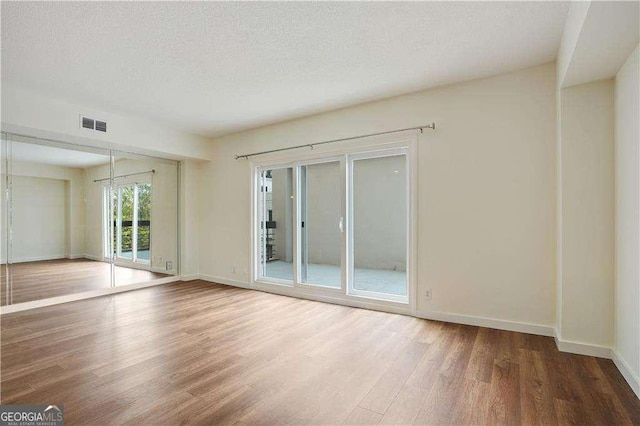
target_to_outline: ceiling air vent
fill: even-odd
[[[103,121],[81,115],[80,116],[80,127],[86,129],[93,130],[106,133],[107,129],[107,122]]]
[[[95,130],[97,131],[106,132],[107,130],[107,123],[105,122],[96,120],[95,123]]]
[[[84,117],[81,116],[81,124],[82,128],[91,129],[93,130],[94,128],[94,120],[90,118]]]

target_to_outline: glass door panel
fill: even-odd
[[[119,258],[129,259],[133,259],[133,242],[134,231],[133,227],[134,205],[134,185],[128,186],[119,186],[118,191],[118,200],[117,207],[118,213],[117,230],[118,252],[117,254]]]
[[[358,159],[352,161],[351,204],[351,215],[352,221],[351,286],[353,294],[377,295],[382,298],[403,300],[407,297],[407,155],[394,155],[390,156]]]
[[[143,263],[149,263],[150,259],[151,210],[151,184],[145,183],[147,184],[136,184],[136,211],[137,215],[136,228],[136,261]]]
[[[342,288],[342,274],[341,263],[343,238],[342,233],[343,226],[342,207],[343,190],[341,165],[339,161],[305,165],[299,167],[300,197],[300,282],[314,285],[337,288]]]
[[[259,172],[258,181],[258,198],[257,202],[258,220],[258,277],[277,280],[289,284],[293,282],[293,200],[293,168],[284,168],[263,170]]]

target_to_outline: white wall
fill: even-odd
[[[68,224],[67,219],[69,191],[68,181],[48,178],[24,176],[12,176],[12,186],[13,190],[12,203],[12,227],[11,262],[15,263],[64,258],[67,252],[68,237],[67,228]],[[4,181],[2,187],[4,191]],[[3,262],[7,261],[3,257]]]
[[[549,64],[508,74],[426,91],[296,120],[216,139],[211,154],[212,162],[202,166],[200,214],[200,273],[211,277],[248,283],[250,258],[250,166],[246,160],[233,160],[236,154],[425,124],[435,121],[439,128],[434,132],[428,131],[420,138],[418,152],[418,295],[428,288],[433,290],[433,300],[418,299],[418,310],[455,313],[553,326],[555,319],[555,64]]]
[[[640,36],[640,3],[636,1],[573,1],[570,5],[558,54],[558,82],[560,87],[568,87],[614,77],[619,68],[638,43]]]
[[[181,163],[180,172],[180,190],[179,194],[180,198],[179,208],[180,244],[180,265],[181,275],[188,278],[194,278],[199,273],[199,205],[200,199],[198,187],[200,187],[199,174],[199,162],[186,160]]]
[[[613,80],[609,79],[561,89],[561,139],[562,149],[561,172],[562,220],[559,237],[562,241],[562,257],[561,292],[562,310],[559,331],[562,340],[610,347],[613,340],[613,231],[614,227],[613,144],[614,138],[613,97],[614,89]]]
[[[568,11],[557,59],[558,81],[558,86],[561,87],[571,63],[572,57],[580,38],[580,34],[589,10],[591,3],[590,1],[572,1]]]
[[[82,256],[84,252],[84,212],[83,197],[84,193],[83,170],[78,168],[65,167],[35,163],[13,161],[12,166],[12,173],[17,183],[14,187],[14,206],[20,214],[14,210],[14,234],[12,262],[49,259],[63,257],[73,257]],[[24,246],[25,242],[35,241],[47,245],[46,240],[57,237],[48,235],[49,226],[39,230],[36,226],[19,226],[25,218],[24,211],[34,208],[27,203],[40,205],[44,202],[38,201],[34,196],[17,192],[29,191],[29,182],[33,187],[31,192],[50,200],[50,195],[41,190],[42,185],[49,180],[62,183],[65,187],[65,202],[64,215],[61,220],[58,213],[53,213],[47,221],[55,230],[64,229],[65,233],[63,247],[44,251],[38,255],[27,255],[28,252],[40,252]],[[3,220],[0,236],[6,237],[5,224]],[[5,262],[5,254],[3,249],[2,261]],[[4,191],[1,199],[4,204]],[[55,223],[60,219],[63,223]],[[20,178],[33,178],[26,180]]]
[[[616,222],[615,245],[616,258],[615,313],[615,350],[634,377],[636,394],[640,395],[640,307],[640,122],[640,80],[640,47],[637,47],[617,73],[615,83],[615,218]]]

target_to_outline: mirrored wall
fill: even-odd
[[[177,161],[3,133],[2,138],[0,166],[1,171],[0,246],[1,270],[0,301],[3,306],[166,279],[178,275],[178,187],[179,165]]]

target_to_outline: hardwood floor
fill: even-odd
[[[196,281],[167,285],[2,316],[1,395],[2,404],[64,404],[66,424],[344,424],[640,424],[640,403],[611,361],[557,352],[552,338],[433,321],[309,301]]]
[[[11,303],[20,303],[111,287],[110,267],[108,263],[95,261],[87,259],[61,259],[54,260],[18,263],[9,266],[12,282]],[[159,278],[167,277],[168,275],[144,270],[115,266],[116,285],[124,285],[148,281]],[[7,305],[6,272],[6,265],[0,265],[0,305]]]

